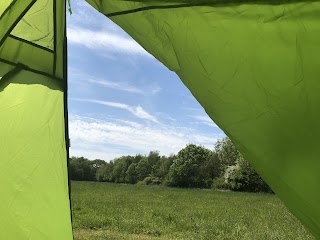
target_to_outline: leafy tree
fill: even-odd
[[[193,187],[202,188],[207,187],[207,173],[204,169],[204,165],[212,156],[212,152],[209,150],[201,146],[197,146],[193,144],[188,144],[184,149],[180,150],[177,156],[170,168],[168,178],[168,185],[178,187]]]
[[[87,159],[83,157],[71,157],[69,160],[69,175],[72,180],[85,181],[95,181],[95,172],[92,167],[91,163],[92,162]]]
[[[150,151],[147,157],[148,160],[150,165],[152,166],[156,165],[159,161],[161,157],[160,156],[159,151]]]
[[[123,156],[114,160],[114,165],[113,170],[111,176],[111,180],[112,182],[121,183],[125,183],[126,172],[128,168],[134,160],[134,157],[132,156]]]
[[[91,165],[93,169],[97,170],[98,169],[102,166],[106,164],[106,162],[104,160],[96,159],[92,161],[90,161],[90,165]]]
[[[226,178],[228,185],[229,189],[236,191],[257,192],[273,192],[270,188],[264,181],[256,172],[249,163],[248,161],[247,161],[241,156],[237,161],[236,165],[226,174]]]
[[[223,171],[229,166],[235,165],[237,161],[241,155],[240,153],[230,139],[231,138],[226,137],[222,139],[217,141],[217,142],[215,145],[215,151],[220,161],[220,164],[222,168],[222,172]]]
[[[154,167],[153,172],[153,177],[157,178],[161,181],[162,181],[167,177],[170,168],[173,163],[173,161],[177,158],[176,155],[170,155],[169,157],[163,156],[160,159]]]
[[[219,177],[223,173],[218,156],[214,151],[210,151],[210,155],[208,157],[199,167],[199,175],[204,179],[205,187],[211,187],[213,180]]]
[[[147,157],[143,157],[138,163],[136,167],[137,174],[139,182],[140,181],[141,181],[150,175],[152,170],[152,167]]]
[[[134,158],[133,162],[135,163],[139,163],[140,161],[141,160],[146,157],[140,154],[136,154],[138,155],[134,156]]]
[[[114,165],[113,161],[110,161],[110,162],[103,165],[98,168],[96,174],[96,180],[98,181],[107,182],[111,182],[112,178],[112,173],[113,171]]]
[[[138,179],[138,176],[136,168],[137,168],[137,163],[131,163],[126,172],[125,182],[133,184],[137,183]]]
[[[180,150],[177,155],[165,156],[160,156],[159,151],[152,151],[146,156],[140,155],[119,157],[108,163],[102,160],[98,159],[91,161],[83,157],[71,157],[69,163],[69,173],[72,180],[85,181],[103,181],[119,183],[144,184],[163,184],[176,187],[219,188],[228,188],[235,191],[268,192],[272,191],[268,186],[241,155],[228,137],[218,141],[215,147],[215,151],[211,151],[201,146],[190,144]]]
[[[218,141],[215,146],[215,150],[221,164],[223,176],[225,180],[225,185],[221,182],[219,185],[223,186],[235,191],[260,192],[272,192],[270,188],[256,172],[252,167],[247,160],[244,159],[242,155],[237,149],[230,139],[227,137]]]

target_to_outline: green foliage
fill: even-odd
[[[112,182],[121,183],[125,183],[126,181],[126,173],[128,169],[128,168],[134,161],[134,157],[132,156],[123,156],[114,160],[114,165],[113,170],[111,174],[111,180]]]
[[[229,189],[228,183],[226,181],[224,176],[216,178],[215,178],[212,183],[211,188],[214,189],[218,189],[225,190]]]
[[[224,138],[216,143],[214,151],[193,144],[189,144],[176,155],[172,155],[168,157],[160,155],[159,151],[152,151],[146,156],[141,155],[131,156],[122,156],[113,160],[108,163],[99,159],[91,161],[82,157],[78,158],[74,157],[70,158],[69,169],[71,180],[88,181],[95,181],[121,183],[148,185],[165,185],[174,187],[191,188],[204,188],[227,189],[238,191],[267,192],[271,191],[267,185],[245,160],[229,138]]]
[[[160,179],[156,177],[149,176],[147,177],[142,181],[138,182],[140,185],[160,185],[162,183]]]
[[[68,0],[68,10],[70,14],[71,16],[72,14],[71,1],[72,0]]]
[[[168,157],[162,156],[153,168],[152,176],[157,178],[161,180],[159,181],[164,181],[166,178],[169,172],[169,170],[174,161],[177,157],[176,155],[172,155]]]
[[[237,161],[237,162],[233,169],[227,174],[226,179],[228,183],[229,189],[236,191],[258,192],[273,192],[270,188],[256,172],[248,162],[241,156]]]
[[[147,177],[141,181],[138,182],[138,185],[151,185],[152,183],[152,177]]]
[[[259,194],[215,191],[211,190],[170,188],[161,186],[148,186],[85,182],[72,182],[71,191],[73,223],[75,240],[109,240],[113,239],[120,240],[167,240],[171,239],[182,240],[277,240],[310,240],[314,239],[305,229],[299,221],[288,211],[284,205],[274,194]]]
[[[157,166],[156,165],[159,161],[161,157],[160,156],[159,151],[150,151],[150,152],[147,158],[150,165],[153,169],[153,166]]]
[[[220,161],[221,167],[222,167],[224,171],[228,166],[235,165],[237,161],[241,155],[239,151],[237,150],[235,146],[230,139],[231,138],[226,137],[222,139],[217,141],[217,142],[215,145],[215,151]]]
[[[218,141],[215,146],[215,151],[219,159],[222,176],[218,179],[214,180],[213,185],[214,188],[227,189],[225,188],[235,191],[260,192],[273,192],[270,188],[243,157],[241,153],[237,150],[235,146],[230,139],[227,137]]]
[[[189,187],[203,188],[207,187],[211,185],[210,180],[215,177],[215,169],[209,169],[208,166],[211,168],[215,168],[210,166],[212,164],[214,167],[214,160],[218,160],[213,153],[209,150],[203,147],[194,145],[195,144],[188,144],[184,149],[180,150],[170,169],[168,176],[168,185],[176,187]]]
[[[85,181],[95,181],[96,177],[96,173],[100,167],[101,167],[106,164],[106,162],[102,160],[98,160],[90,161],[87,159],[83,157],[73,157],[69,159],[69,168],[68,166],[69,175],[72,180]]]
[[[111,182],[112,180],[112,174],[114,166],[114,165],[113,161],[109,161],[111,162],[107,163],[99,168],[96,173],[96,179],[97,181],[106,182]]]
[[[138,180],[140,181],[144,179],[150,175],[152,170],[152,166],[149,161],[148,158],[144,157],[146,158],[142,158],[137,165],[136,169],[137,169],[138,176]]]
[[[137,182],[138,178],[137,165],[139,164],[132,162],[134,163],[131,163],[126,172],[125,181],[125,182],[129,183],[134,184]]]

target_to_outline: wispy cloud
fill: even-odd
[[[70,98],[70,100],[85,102],[98,104],[106,106],[118,108],[123,109],[128,111],[137,117],[143,119],[145,119],[158,123],[157,119],[153,116],[147,112],[140,106],[130,106],[126,104],[114,102],[104,101],[92,99],[86,99]]]
[[[96,84],[109,88],[121,91],[123,91],[137,94],[150,95],[155,95],[159,93],[162,89],[161,87],[157,86],[144,86],[143,88],[139,88],[128,84],[124,82],[116,82],[105,80],[103,80],[89,79],[88,82]]]
[[[152,94],[154,95],[159,93],[162,89],[161,87],[157,86],[155,86],[151,91]]]
[[[200,121],[200,123],[210,126],[214,127],[218,127],[217,126],[209,116],[205,115],[197,115],[193,116],[189,116]]]
[[[136,94],[147,95],[155,95],[159,93],[162,89],[162,88],[155,84],[145,84],[141,87],[134,86],[130,84],[125,81],[118,80],[116,81],[111,81],[107,79],[103,79],[92,75],[87,74],[82,72],[77,69],[70,67],[68,72],[69,74],[69,78],[73,81],[77,81],[77,84],[87,85],[87,83],[91,83],[93,85],[98,85],[103,87],[112,89]]]
[[[97,31],[84,28],[81,27],[69,26],[67,30],[68,38],[68,42],[72,44],[76,44],[81,45],[90,49],[98,51],[99,53],[108,52],[136,55],[147,56],[152,56],[144,50],[139,44],[132,39],[116,33],[105,30],[101,30]]]
[[[182,110],[186,110],[194,112],[200,112],[204,111],[203,108],[189,107],[181,107]]]
[[[68,26],[82,26],[88,28],[93,28],[106,29],[112,32],[123,34],[124,31],[110,20],[111,19],[106,18],[103,14],[98,13],[96,9],[95,9],[89,4],[84,0],[78,0],[72,2],[72,8],[73,14],[71,15],[67,14],[68,24]]]
[[[159,150],[161,154],[168,155],[172,153],[176,153],[188,144],[193,143],[201,145],[212,149],[215,143],[220,136],[201,134],[193,129],[176,127],[174,126],[154,124],[144,124],[127,121],[111,119],[96,119],[77,116],[73,116],[70,120],[70,134],[73,147],[71,153],[79,156],[82,155],[91,158],[100,158],[106,160],[110,160],[114,156],[118,156],[128,154],[147,153],[151,150]]]
[[[122,91],[124,91],[132,93],[142,94],[145,92],[140,89],[133,86],[131,86],[125,83],[109,81],[107,80],[99,80],[89,79],[88,82],[100,85],[105,87]]]
[[[83,156],[92,160],[97,159],[107,160],[111,160],[121,156],[126,155],[123,151],[112,151],[112,149],[105,150],[107,149],[92,150],[93,147],[89,145],[82,144],[77,147],[78,148],[71,147],[70,150],[70,156],[79,156],[77,157]]]

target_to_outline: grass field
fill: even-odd
[[[75,240],[144,239],[156,239],[160,240],[167,239],[200,239],[235,240],[239,239],[248,240],[301,240],[314,239],[290,213],[276,196],[268,194],[256,194],[212,191],[213,190],[183,189],[176,189],[172,188],[85,182],[72,182],[72,203],[74,232]]]

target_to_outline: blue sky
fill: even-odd
[[[224,137],[224,133],[215,125],[189,91],[182,83],[175,73],[171,72],[161,63],[148,53],[122,30],[111,21],[99,13],[83,0],[73,2],[72,6],[73,14],[68,17],[69,105],[69,127],[71,142],[70,156],[82,156],[92,159],[100,158],[107,161],[123,155],[147,154],[151,150],[159,150],[161,155],[169,155],[177,152],[189,143],[194,143],[212,149],[216,140]]]

